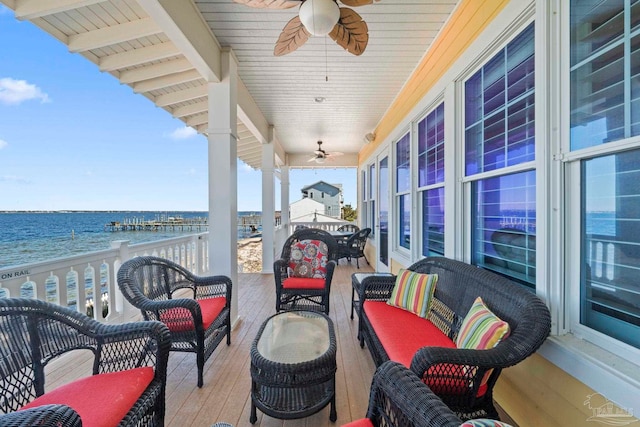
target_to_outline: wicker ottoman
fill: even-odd
[[[282,419],[293,419],[306,417],[319,411],[331,402],[330,420],[335,421],[337,417],[335,405],[336,340],[333,324],[330,318],[322,313],[306,311],[287,311],[271,316],[264,322],[251,346],[251,364],[250,369],[252,380],[251,398],[252,402],[250,421],[253,425],[257,420],[256,407],[271,417]]]

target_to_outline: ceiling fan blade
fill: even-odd
[[[312,162],[316,160],[317,158],[317,156],[313,156],[315,157],[311,157],[308,161],[307,159],[307,162]]]
[[[336,157],[344,155],[344,153],[340,152],[333,152],[329,153],[326,153],[326,156],[329,157]]]
[[[279,9],[286,9],[301,5],[299,4],[302,2],[298,0],[233,0],[237,3],[245,5],[251,7],[256,8]]]
[[[275,46],[274,51],[274,56],[282,56],[294,51],[305,43],[311,35],[306,29],[301,22],[299,16],[296,16],[288,22],[282,31]]]
[[[362,6],[366,5],[373,4],[373,0],[341,0],[342,3],[347,6],[354,7]]]
[[[368,27],[366,23],[358,13],[351,9],[345,8],[340,8],[340,19],[329,35],[336,43],[345,49],[351,54],[359,56],[365,51],[368,41]]]

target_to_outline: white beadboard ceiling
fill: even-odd
[[[297,14],[298,7],[284,10],[255,9],[226,0],[0,0],[15,12],[18,19],[30,21],[68,46],[69,50],[84,56],[102,71],[107,72],[199,132],[206,133],[208,122],[207,82],[219,79],[219,53],[222,48],[231,48],[238,60],[238,71],[240,79],[238,125],[238,157],[257,170],[261,164],[261,144],[270,138],[268,129],[273,129],[277,145],[276,154],[280,162],[285,162],[292,167],[320,166],[307,161],[317,147],[316,141],[323,140],[323,149],[330,153],[338,151],[346,154],[322,165],[329,167],[357,165],[357,155],[364,143],[364,135],[372,132],[455,8],[458,0],[381,0],[371,5],[354,8],[369,25],[369,43],[362,56],[352,56],[327,37],[311,37],[307,43],[291,54],[280,57],[273,56],[273,49],[283,26]],[[321,104],[315,98],[324,98]]]

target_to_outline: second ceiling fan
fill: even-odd
[[[235,2],[255,8],[284,9],[300,6],[299,14],[287,23],[279,37],[274,50],[274,56],[280,56],[285,55],[294,51],[305,43],[311,35],[328,35],[339,45],[353,55],[360,55],[365,51],[368,41],[368,28],[366,23],[357,12],[352,9],[338,6],[337,0],[234,0]],[[372,4],[374,0],[340,0],[344,5],[354,7]]]

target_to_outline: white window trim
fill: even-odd
[[[391,174],[390,185],[390,198],[389,238],[392,243],[390,246],[390,257],[403,263],[411,262],[413,249],[415,245],[414,232],[414,227],[415,223],[413,219],[414,215],[415,197],[411,196],[414,188],[412,176],[415,163],[412,158],[412,146],[414,142],[414,135],[412,131],[413,127],[410,123],[391,144],[390,167]],[[408,190],[397,192],[397,169],[398,165],[397,150],[397,145],[407,135],[409,139],[409,173],[410,177]],[[409,219],[410,237],[411,241],[409,250],[401,245],[399,241],[401,236],[399,229],[399,222],[401,214],[399,200],[401,196],[409,196],[409,200],[411,213]]]
[[[412,123],[412,138],[411,155],[414,160],[412,171],[412,191],[415,196],[415,200],[413,203],[415,214],[414,220],[416,225],[415,230],[412,229],[412,238],[416,243],[413,247],[413,259],[417,260],[423,257],[422,249],[424,244],[423,237],[424,222],[422,220],[424,216],[424,211],[422,201],[424,191],[440,188],[444,188],[445,200],[445,218],[444,216],[445,238],[444,247],[446,257],[447,245],[446,239],[447,237],[446,229],[447,225],[447,212],[451,212],[456,212],[454,207],[449,211],[447,204],[447,171],[449,166],[447,150],[447,109],[448,107],[444,100],[444,93],[439,94],[441,95],[436,96],[426,109]],[[418,124],[442,104],[443,105],[444,123],[444,172],[445,174],[443,182],[424,186],[419,186],[419,137]]]
[[[547,196],[545,209],[551,216],[547,225],[547,236],[557,236],[549,241],[545,258],[548,267],[547,274],[540,279],[548,281],[546,299],[551,307],[553,324],[552,334],[539,351],[542,356],[566,372],[623,408],[640,410],[640,350],[599,332],[580,324],[580,284],[581,246],[580,213],[581,190],[580,179],[580,164],[581,160],[604,154],[609,154],[640,146],[640,136],[602,146],[592,147],[570,152],[570,70],[569,56],[561,54],[570,50],[569,21],[569,3],[555,0],[553,6],[541,1],[537,1],[536,30],[536,52],[549,52],[544,58],[536,59],[536,79],[541,66],[552,87],[545,87],[545,105],[547,109],[541,117],[536,109],[536,121],[540,118],[545,119],[544,133],[550,144],[540,149],[548,147],[546,163],[539,167],[546,167],[545,175],[550,177],[545,187],[551,191]]]

